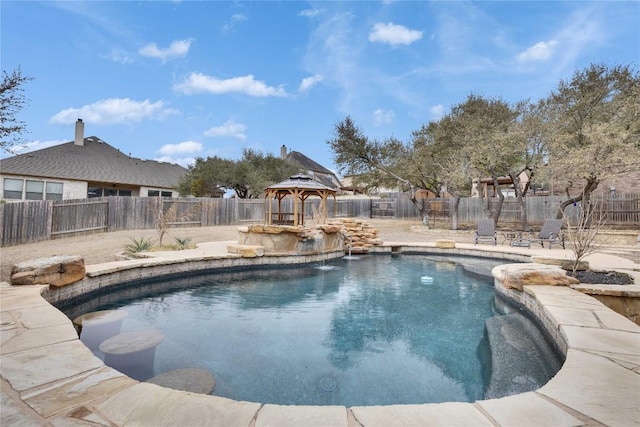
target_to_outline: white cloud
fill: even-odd
[[[189,95],[199,93],[223,94],[230,93],[241,93],[249,96],[260,97],[276,96],[281,97],[286,97],[287,93],[282,86],[277,87],[272,87],[267,85],[262,81],[255,80],[254,75],[249,75],[227,79],[221,79],[200,73],[191,73],[180,83],[174,84],[173,89],[178,92]]]
[[[232,137],[241,140],[246,140],[246,127],[243,123],[238,123],[232,120],[227,120],[224,124],[220,126],[216,126],[212,127],[204,133],[205,136],[214,137]]]
[[[224,24],[222,28],[223,32],[227,32],[234,28],[237,23],[243,22],[248,20],[248,19],[245,15],[241,14],[235,14],[231,16],[230,21]]]
[[[539,42],[520,53],[517,57],[517,62],[522,62],[543,61],[548,59],[552,56],[554,49],[558,42],[555,40],[551,40],[547,42]]]
[[[394,46],[399,44],[408,45],[422,38],[423,32],[409,29],[401,25],[397,25],[392,23],[375,23],[369,35],[369,41],[376,42],[386,43]]]
[[[195,158],[193,157],[179,157],[165,156],[161,156],[153,159],[154,160],[160,162],[172,163],[180,165],[186,168],[195,162]]]
[[[179,110],[165,108],[162,101],[151,102],[146,100],[140,102],[132,100],[128,98],[112,98],[103,100],[77,108],[70,108],[60,111],[50,118],[49,122],[59,124],[73,124],[78,118],[82,118],[85,123],[105,124],[134,123],[149,119],[162,119],[171,114],[177,114]]]
[[[153,159],[162,162],[175,163],[185,167],[187,167],[195,161],[195,155],[201,154],[203,147],[201,143],[194,141],[186,141],[176,144],[167,144],[163,146],[155,153],[159,155]]]
[[[165,156],[172,156],[184,154],[196,154],[202,151],[203,145],[195,141],[186,141],[176,144],[167,144],[161,147],[157,152],[159,154]]]
[[[5,158],[24,153],[35,151],[69,142],[69,140],[50,140],[46,141],[33,141],[24,143],[11,147],[11,152],[7,152],[3,151],[0,154],[0,158]]]
[[[443,117],[444,115],[444,107],[441,103],[437,105],[433,106],[429,109],[431,116],[435,119],[439,119]]]
[[[101,55],[101,57],[106,58],[114,62],[125,64],[133,62],[133,61],[122,49],[116,48],[112,48],[108,55]]]
[[[187,39],[185,40],[181,40],[173,41],[168,48],[159,48],[155,43],[151,43],[141,48],[139,52],[142,56],[156,58],[160,59],[164,63],[168,60],[180,57],[186,56],[194,39]]]
[[[566,19],[568,24],[558,32],[554,38],[561,47],[558,51],[559,53],[554,61],[554,68],[559,72],[576,68],[576,60],[586,53],[585,51],[590,52],[594,49],[601,48],[606,39],[607,31],[603,29],[603,25],[600,21],[597,8],[591,7],[576,12]]]
[[[324,79],[323,75],[319,74],[316,74],[316,75],[304,78],[300,84],[298,90],[300,92],[306,92],[309,90]]]
[[[374,125],[378,126],[384,124],[388,124],[393,122],[395,115],[395,113],[391,110],[385,111],[381,109],[378,109],[373,112],[374,118]]]
[[[300,16],[307,17],[313,17],[317,16],[322,13],[322,9],[306,9],[301,11],[300,11],[298,15]]]

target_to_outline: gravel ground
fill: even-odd
[[[87,265],[109,262],[117,260],[116,254],[123,250],[123,246],[131,242],[131,238],[139,239],[144,238],[157,239],[157,234],[155,230],[130,230],[117,232],[94,234],[39,242],[15,246],[0,248],[0,281],[9,281],[11,266],[20,262],[57,255],[82,255]],[[473,243],[473,230],[461,230],[455,231],[443,229],[432,229],[418,232],[411,230],[412,226],[420,226],[421,222],[415,221],[384,219],[367,219],[366,222],[379,230],[379,237],[386,242],[421,242],[434,241],[438,239],[452,239],[461,243]],[[175,237],[190,237],[192,243],[196,243],[215,241],[237,241],[238,225],[228,226],[177,228],[170,229],[165,236],[163,242],[167,244],[174,241]],[[498,244],[503,243],[499,233]]]
[[[117,260],[116,254],[123,250],[123,246],[131,242],[131,238],[148,238],[157,239],[157,234],[155,230],[130,230],[108,233],[102,233],[71,237],[1,248],[0,253],[1,268],[0,275],[0,281],[9,281],[11,266],[20,262],[57,255],[82,255],[87,265],[109,262]],[[389,220],[365,220],[371,225],[380,230],[379,237],[385,241],[399,241],[406,242],[429,241],[442,238],[454,238],[459,242],[473,242],[473,233],[469,231],[429,230],[427,234],[412,232],[411,225],[420,225],[419,221]],[[173,242],[175,237],[190,237],[192,243],[196,243],[215,241],[236,241],[238,225],[228,226],[177,228],[169,229],[162,242],[166,244]]]

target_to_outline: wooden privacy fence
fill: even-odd
[[[264,222],[266,203],[274,203],[272,210],[276,209],[276,201],[266,201],[262,199],[221,199],[199,198],[162,199],[154,197],[113,197],[58,201],[32,201],[0,204],[0,233],[2,247],[81,234],[156,228],[159,206],[172,227],[191,226],[239,225]],[[353,198],[343,199],[327,200],[328,217],[390,218],[420,220],[419,211],[411,201],[405,198],[385,199]],[[619,195],[593,198],[596,208],[605,213],[607,225],[630,227],[640,225],[640,195],[635,194]],[[526,208],[530,225],[540,225],[545,219],[554,218],[564,197],[526,197]],[[480,219],[486,217],[487,206],[494,213],[498,199],[462,198],[459,203],[458,224],[475,224]],[[428,210],[431,224],[443,228],[450,227],[453,210],[453,199],[424,199],[420,201]],[[516,200],[508,197],[504,202],[500,219],[500,223],[511,224],[521,222],[521,212]],[[309,198],[305,204],[305,217],[313,221],[314,212],[319,209],[320,200]],[[284,199],[281,208],[286,211],[293,211],[292,200]],[[576,207],[570,207],[568,213],[575,212]]]

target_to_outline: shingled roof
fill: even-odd
[[[329,178],[321,174],[336,176],[331,170],[330,170],[311,159],[305,155],[297,151],[291,151],[286,155],[286,159],[299,166],[306,171],[312,171],[320,174],[314,174],[313,179],[331,188],[337,188],[337,185]],[[339,182],[337,176],[335,181]]]
[[[76,145],[73,141],[62,144],[0,160],[0,171],[4,174],[9,174],[83,181],[167,188],[172,188],[176,187],[181,177],[188,171],[180,165],[130,157],[95,136],[84,138],[84,145]]]
[[[290,151],[287,155],[287,159],[299,165],[304,169],[316,172],[320,172],[326,174],[334,174],[330,170],[323,166],[301,153],[297,151]]]

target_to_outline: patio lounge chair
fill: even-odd
[[[565,237],[561,230],[563,223],[563,219],[551,219],[545,221],[542,228],[537,237],[530,240],[533,242],[539,242],[544,248],[544,243],[548,241],[550,250],[554,243],[559,244],[565,249]]]
[[[482,219],[478,221],[477,231],[476,229],[475,234],[475,244],[478,244],[480,242],[489,242],[496,246],[497,244],[497,234],[495,228],[494,221],[491,219]]]

